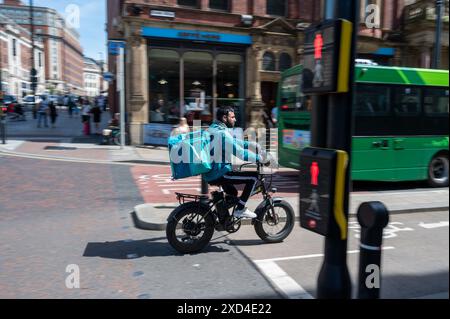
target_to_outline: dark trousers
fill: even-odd
[[[222,177],[210,183],[212,185],[217,185],[222,187],[225,193],[237,197],[238,195],[238,191],[234,185],[245,185],[245,186],[240,198],[240,202],[238,206],[238,210],[244,207],[253,192],[256,185],[258,181],[258,173],[254,172],[229,172]]]

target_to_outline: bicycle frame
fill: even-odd
[[[273,206],[275,202],[281,201],[281,199],[279,198],[272,197],[268,190],[272,184],[272,174],[264,174],[260,171],[263,165],[259,162],[256,162],[257,168],[256,170],[258,174],[258,185],[254,192],[251,195],[251,197],[261,193],[264,199],[258,206],[255,212],[257,216],[256,220],[262,222],[262,218],[267,210],[268,205],[272,216],[276,216]],[[217,209],[213,209],[221,201],[212,199],[207,195],[198,195],[179,193],[175,193],[178,201],[180,205],[189,202],[197,202],[202,204],[207,205],[209,212],[214,214],[216,219],[218,216]],[[266,186],[265,180],[267,175],[271,175],[271,179],[269,183],[269,187]],[[245,163],[240,166],[239,171],[242,171],[242,168],[249,165],[251,165],[254,163]],[[272,189],[272,193],[276,193],[276,189]],[[255,222],[252,220],[252,224]]]

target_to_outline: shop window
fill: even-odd
[[[267,0],[266,11],[268,15],[281,16],[286,16],[287,12],[287,1],[283,0]]]
[[[273,53],[271,52],[266,52],[263,56],[263,70],[266,71],[276,71],[275,62],[275,57]]]
[[[183,109],[185,117],[187,117],[189,125],[194,120],[200,120],[205,124],[211,123],[213,119],[213,57],[211,54],[204,52],[188,52],[183,55],[184,65],[184,105]]]
[[[201,1],[198,0],[179,0],[177,1],[178,5],[183,6],[187,6],[197,8],[201,7],[199,5],[199,3]]]
[[[149,59],[150,111],[149,123],[165,123],[176,124],[180,116],[180,106],[179,102],[180,90],[180,57],[177,51],[160,49],[151,49],[149,53]]]
[[[286,70],[290,68],[292,65],[292,60],[290,55],[286,53],[282,53],[280,56],[279,67],[279,69],[281,72]]]
[[[241,55],[227,54],[221,54],[217,56],[217,89],[216,94],[217,98],[216,107],[232,107],[235,111],[237,121],[236,126],[238,127],[242,127],[240,111],[244,109],[244,104],[245,100],[240,96],[240,87],[241,89],[240,74],[241,68],[243,61]],[[214,109],[213,114],[216,114],[216,109]]]
[[[209,0],[209,8],[211,9],[225,11],[229,11],[230,9],[230,0]]]

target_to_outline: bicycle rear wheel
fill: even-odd
[[[200,204],[196,205],[189,204],[191,205],[183,205],[177,208],[169,219],[166,229],[166,234],[168,241],[173,248],[179,252],[184,254],[189,253],[195,253],[205,248],[210,241],[214,233],[214,227],[215,223],[212,215],[208,209]]]

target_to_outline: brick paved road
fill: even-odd
[[[279,296],[266,280],[235,246],[230,246],[217,234],[211,246],[203,253],[196,255],[182,256],[175,253],[167,243],[164,232],[151,232],[134,229],[129,215],[134,206],[143,202],[132,175],[132,166],[87,164],[25,159],[4,156],[0,158],[0,298],[231,298],[278,298]],[[81,289],[67,289],[65,283],[67,278],[66,267],[71,264],[79,265]]]

